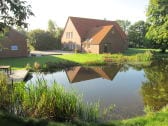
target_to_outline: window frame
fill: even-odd
[[[11,45],[10,48],[11,51],[18,51],[19,50],[18,45]]]

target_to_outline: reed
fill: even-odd
[[[44,79],[42,80],[38,79],[35,83],[27,85],[23,82],[15,83],[12,89],[8,87],[4,84],[0,83],[2,86],[0,89],[1,90],[0,97],[0,106],[1,108],[6,107],[5,111],[9,113],[15,114],[15,115],[23,117],[42,118],[51,120],[64,121],[70,121],[78,119],[80,120],[87,121],[95,121],[98,119],[99,113],[99,107],[98,103],[94,104],[86,104],[82,101],[82,97],[78,95],[74,92],[67,92],[64,88],[64,87],[54,82],[50,87]]]

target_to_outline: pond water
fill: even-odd
[[[89,67],[85,67],[77,66],[73,68],[51,73],[33,73],[31,79],[27,81],[27,84],[34,83],[37,79],[45,79],[48,83],[50,85],[55,81],[60,84],[64,86],[68,91],[75,90],[78,94],[83,95],[84,102],[91,102],[93,103],[99,101],[101,110],[104,108],[109,106],[113,104],[115,107],[113,111],[108,118],[113,119],[123,119],[133,117],[144,114],[144,106],[148,105],[150,107],[154,110],[158,110],[165,105],[168,104],[168,76],[167,72],[168,70],[168,66],[166,62],[156,62],[143,66],[133,66],[125,64],[123,65],[118,65],[114,64],[109,66]]]

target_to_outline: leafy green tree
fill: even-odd
[[[54,37],[53,36],[50,32],[46,32],[46,31],[39,29],[35,29],[37,30],[33,30],[28,33],[28,44],[29,44],[33,47],[34,47],[35,50],[51,50],[60,48],[60,44],[58,40]]]
[[[129,27],[131,24],[131,22],[127,20],[116,20],[117,22],[123,30],[125,32],[127,32],[129,28]]]
[[[146,40],[145,36],[147,31],[147,27],[148,28],[146,23],[143,21],[139,21],[130,26],[130,27],[128,31],[128,35],[129,45],[131,47],[136,47],[140,48],[141,47],[145,47],[146,45]]]
[[[60,41],[61,40],[62,32],[63,34],[63,29],[57,26],[55,22],[51,20],[49,20],[48,23],[48,31],[53,34],[54,37]]]
[[[57,28],[57,25],[54,23],[55,22],[50,19],[48,22],[48,31],[52,33],[55,33]]]
[[[22,27],[18,26],[16,28],[17,32],[18,31],[26,36],[27,36],[27,34],[28,30]]]
[[[168,47],[168,0],[150,0],[149,3],[146,15],[147,15],[147,21],[150,25],[149,29],[146,35],[147,38],[154,41],[156,43],[154,43],[157,47],[161,49],[162,52],[165,52]]]
[[[57,28],[56,37],[61,44],[61,38],[63,33],[63,29],[59,27]]]
[[[8,26],[13,26],[13,25],[26,27],[29,25],[26,23],[26,19],[29,18],[29,17],[34,15],[32,11],[31,12],[31,7],[29,4],[28,6],[26,1],[18,0],[1,0],[0,3],[0,15],[1,13],[0,18],[0,32],[2,32],[5,27]]]

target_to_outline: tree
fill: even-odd
[[[150,25],[149,29],[146,35],[147,38],[154,41],[156,43],[154,43],[157,47],[161,49],[162,52],[165,52],[168,47],[168,0],[150,0],[149,3],[146,15],[147,15],[147,21]]]
[[[146,47],[146,41],[147,43],[145,36],[147,31],[148,25],[143,21],[139,21],[137,22],[130,26],[130,27],[128,31],[128,35],[129,45],[131,47],[138,47],[138,48],[142,47]]]
[[[29,19],[29,16],[33,16],[34,15],[32,11],[31,12],[31,7],[29,4],[28,6],[26,1],[16,0],[1,0],[0,3],[0,32],[2,32],[6,26],[15,26],[13,25],[26,27],[29,25],[25,22],[28,17]]]
[[[60,44],[58,40],[54,37],[53,36],[50,32],[46,32],[46,31],[39,29],[35,29],[37,30],[33,30],[28,33],[28,44],[29,44],[35,48],[33,49],[40,50],[49,50],[56,49],[60,48]]]
[[[57,26],[55,22],[51,20],[49,20],[48,23],[48,30],[60,43],[62,34],[63,33],[63,29]]]
[[[125,32],[127,32],[129,28],[129,27],[131,24],[131,22],[127,20],[116,20],[116,21],[120,26],[123,30]]]
[[[56,38],[57,38],[60,43],[61,41],[61,37],[63,33],[63,29],[59,27],[58,26],[56,34]]]
[[[48,31],[52,33],[55,33],[57,28],[57,25],[53,22],[55,21],[49,20],[48,23]]]

